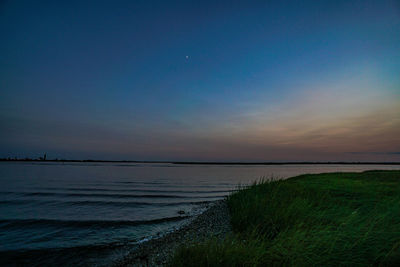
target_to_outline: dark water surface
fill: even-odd
[[[108,265],[113,261],[122,257],[139,242],[147,238],[168,232],[188,221],[190,217],[203,211],[209,202],[223,198],[239,184],[246,184],[258,179],[262,176],[284,178],[306,173],[363,171],[373,169],[400,169],[399,165],[201,165],[94,163],[62,163],[0,162],[0,264],[9,264],[17,259],[33,265],[63,264],[68,265]]]

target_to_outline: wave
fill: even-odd
[[[94,200],[72,201],[42,200],[34,200],[31,199],[27,200],[1,200],[0,204],[9,205],[33,204],[37,205],[41,205],[52,204],[50,205],[58,204],[72,206],[106,206],[125,207],[148,206],[156,206],[160,207],[167,206],[192,205],[196,205],[207,204],[213,202],[213,200],[207,201],[193,201],[171,202],[150,202],[128,201],[108,201]]]
[[[202,189],[206,189],[203,191],[207,191],[207,189],[214,189],[218,188],[219,189],[223,188],[226,190],[236,187],[236,184],[223,183],[209,184],[204,184],[200,183],[196,184],[189,184],[161,182],[139,182],[134,181],[130,182],[112,182],[90,183],[84,183],[89,188],[97,188],[106,187],[107,189],[116,190],[121,189],[119,188],[125,189],[152,188],[156,188],[154,189],[163,188],[180,189],[180,190],[184,189],[188,189],[197,190],[197,188]],[[79,184],[72,184],[69,186],[77,188],[81,188]],[[55,188],[49,187],[50,190]]]
[[[13,205],[13,204],[15,205],[26,204],[31,202],[31,200],[0,200],[0,205]]]
[[[31,192],[17,193],[18,192],[14,193],[20,196],[41,196],[48,197],[46,196],[63,197],[91,197],[112,198],[119,199],[142,198],[182,198],[186,199],[195,198],[211,198],[224,197],[224,195],[210,196],[190,196],[174,195],[160,194],[162,195],[148,194],[133,195],[127,194],[114,194],[92,193],[63,193],[41,192]]]
[[[101,221],[97,220],[62,220],[40,219],[6,219],[0,220],[0,228],[5,229],[17,227],[27,227],[25,226],[34,227],[63,227],[86,228],[92,228],[96,227],[101,228],[121,226],[132,226],[154,224],[161,224],[159,223],[178,221],[190,218],[190,216],[176,216],[172,217],[168,217],[150,220],[136,220],[132,221],[120,220],[105,220]]]
[[[71,191],[76,192],[74,191],[91,192],[124,192],[128,193],[130,192],[153,193],[162,193],[160,194],[171,193],[177,194],[180,193],[186,193],[190,194],[194,193],[196,194],[219,193],[229,193],[235,191],[233,190],[210,190],[206,191],[202,190],[169,190],[147,189],[116,189],[96,188],[40,188],[41,190],[62,191]],[[4,191],[0,191],[0,194],[4,194],[27,193],[31,193],[31,192],[22,192]],[[36,193],[37,192],[33,192],[32,193]]]

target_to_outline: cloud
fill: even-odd
[[[361,153],[361,155],[365,154],[370,155],[400,155],[400,152],[347,152],[350,154],[360,155]]]

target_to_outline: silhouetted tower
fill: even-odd
[[[43,157],[39,157],[39,160],[44,161],[46,160],[46,156],[47,156],[45,152]]]

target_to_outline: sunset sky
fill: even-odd
[[[400,1],[354,1],[1,1],[0,7],[0,157],[39,157],[46,151],[49,158],[135,160],[243,161],[400,161]]]

